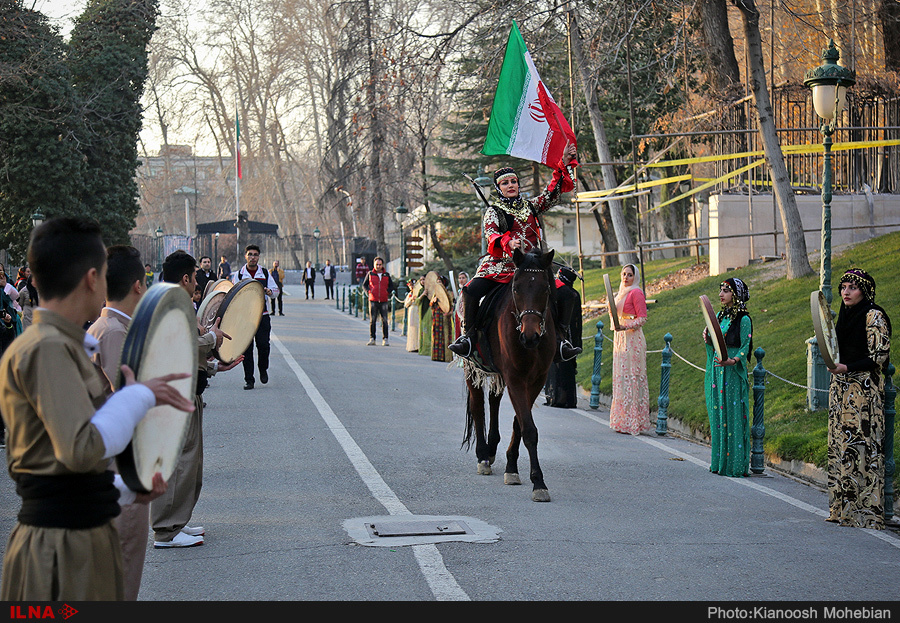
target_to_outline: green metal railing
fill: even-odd
[[[763,474],[765,467],[764,447],[765,429],[764,419],[766,383],[769,376],[800,388],[805,388],[810,396],[808,404],[828,407],[827,387],[821,387],[822,381],[817,367],[821,358],[814,339],[806,342],[809,346],[809,387],[785,379],[764,368],[762,361],[766,353],[760,346],[755,349],[756,366],[752,369],[753,383],[753,416],[751,430],[751,448],[750,469],[753,474]],[[896,471],[894,455],[894,437],[896,412],[895,405],[897,389],[892,380],[896,370],[893,364],[889,364],[886,370],[884,393],[884,407],[885,425],[883,446],[884,460],[884,488],[883,493],[884,517],[887,522],[894,517],[893,507],[894,495],[893,477]],[[657,401],[657,421],[656,434],[662,436],[668,433],[668,414],[672,357],[674,355],[690,366],[705,373],[705,368],[692,363],[677,353],[671,346],[674,337],[667,332],[663,338],[665,344],[662,350],[647,351],[647,354],[661,353],[660,391]],[[602,378],[602,364],[603,338],[613,341],[603,333],[603,322],[597,321],[594,342],[593,373],[591,377],[591,391],[589,404],[592,409],[599,409],[599,388]]]

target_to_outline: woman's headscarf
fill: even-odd
[[[515,197],[505,197],[500,188],[500,181],[508,177],[516,177],[518,180],[518,175],[512,167],[503,167],[495,171],[493,175],[494,185],[497,192],[499,204],[503,210],[510,213],[524,221],[530,211],[520,193]]]
[[[862,292],[865,299],[872,303],[875,301],[875,284],[874,280],[868,273],[861,269],[856,268],[847,270],[841,277],[840,283],[854,283]]]
[[[838,340],[838,345],[842,363],[850,363],[869,358],[866,320],[868,312],[873,309],[877,309],[885,316],[889,336],[891,332],[891,322],[885,310],[875,303],[875,281],[867,272],[861,269],[855,268],[845,272],[840,279],[840,283],[852,283],[858,286],[863,294],[863,299],[855,305],[848,307],[841,301],[838,317],[835,327]]]
[[[634,275],[634,278],[631,286],[624,286],[624,280],[620,281],[620,285],[616,294],[616,303],[620,304],[631,290],[638,288],[639,290],[640,276],[638,268],[633,264],[626,264],[622,266],[622,271],[627,267],[631,267]]]
[[[720,317],[725,316],[733,318],[740,312],[747,313],[747,307],[746,305],[750,298],[748,285],[740,279],[735,277],[727,279],[720,284],[726,287],[733,295],[733,303],[731,307],[723,307]]]
[[[732,320],[724,336],[726,345],[734,347],[739,346],[741,342],[740,331],[741,320],[743,316],[750,317],[746,304],[750,300],[749,287],[740,279],[735,277],[724,280],[721,284],[733,293],[733,304],[729,307],[723,307],[718,316],[719,321],[727,317]],[[753,350],[752,331],[752,318],[751,320],[751,332],[749,349],[746,356],[748,361]]]

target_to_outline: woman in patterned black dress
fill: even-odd
[[[829,521],[842,525],[876,529],[884,528],[883,505],[884,469],[883,443],[885,421],[883,408],[884,370],[889,360],[891,325],[889,317],[881,307],[875,304],[875,282],[869,274],[859,269],[851,269],[842,276],[839,289],[842,300],[835,328],[841,362],[833,369],[829,392],[828,467]]]

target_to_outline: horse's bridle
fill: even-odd
[[[515,289],[513,288],[512,296],[514,305],[516,312],[510,312],[514,317],[517,323],[516,330],[521,332],[522,322],[522,318],[526,315],[530,314],[537,315],[541,320],[539,337],[543,337],[545,330],[546,317],[549,306],[550,299],[549,294],[549,281],[548,284],[548,296],[544,311],[540,311],[531,309],[519,310],[515,295]],[[547,273],[546,269],[527,269],[523,268],[516,272],[530,272]],[[513,285],[515,280],[514,276]]]

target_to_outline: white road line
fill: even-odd
[[[747,478],[727,478],[730,482],[747,487],[780,500],[803,510],[824,518],[829,515],[826,511],[770,488],[759,484]],[[704,461],[674,449],[659,441],[639,434],[636,439],[708,470],[710,461]],[[895,547],[900,549],[900,540],[887,530],[862,529],[863,531]],[[609,421],[581,409],[572,410],[587,418],[602,424],[609,426]]]
[[[391,515],[412,515],[386,483],[351,436],[305,372],[274,333],[269,337],[296,376],[327,426],[342,448],[353,466],[376,500],[384,506]],[[414,554],[422,572],[435,598],[440,601],[469,601],[470,599],[447,569],[435,544],[421,544],[412,546]]]

